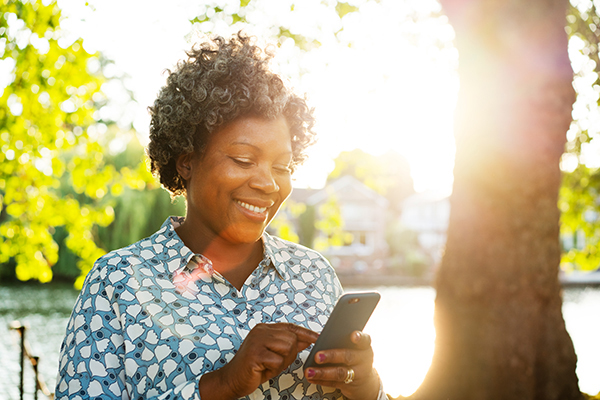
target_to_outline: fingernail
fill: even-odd
[[[361,338],[361,333],[360,331],[356,331],[354,334],[355,338],[355,342],[359,342]]]
[[[316,375],[316,371],[313,369],[308,369],[306,374],[308,378],[312,378]]]
[[[318,361],[319,363],[323,363],[326,359],[326,355],[322,353],[320,353],[317,355]]]

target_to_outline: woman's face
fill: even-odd
[[[289,167],[292,159],[292,149],[290,133],[286,119],[282,116],[274,120],[269,120],[257,117],[241,117],[225,126],[214,134],[209,141],[202,157],[190,155],[180,157],[178,161],[178,170],[187,183],[187,210],[186,223],[192,223],[194,228],[210,237],[214,234],[232,243],[251,243],[257,241],[284,201],[291,193],[291,171]]]

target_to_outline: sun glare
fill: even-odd
[[[394,397],[401,396],[409,396],[417,390],[425,377],[430,366],[434,351],[435,331],[433,327],[433,319],[435,291],[429,288],[408,288],[402,291],[396,291],[389,288],[382,287],[377,289],[382,296],[380,303],[365,328],[365,332],[371,335],[373,348],[375,355],[374,365],[381,377],[387,393]]]
[[[454,155],[454,142],[452,129],[453,113],[458,87],[456,68],[458,54],[452,45],[453,31],[444,16],[434,17],[424,12],[421,20],[413,21],[408,19],[407,3],[384,1],[376,5],[369,3],[355,15],[350,15],[342,19],[343,31],[341,42],[327,43],[303,56],[293,47],[283,45],[280,51],[280,70],[290,72],[297,88],[306,93],[316,109],[320,139],[307,164],[297,177],[296,186],[321,186],[333,165],[330,161],[342,151],[358,148],[375,155],[395,150],[409,161],[416,191],[432,190],[448,194],[451,190]],[[429,3],[429,12],[435,12],[437,3]],[[293,73],[298,70],[307,71],[302,75]]]
[[[458,55],[452,44],[454,34],[437,1],[356,0],[352,3],[359,11],[346,14],[341,21],[334,9],[322,1],[254,0],[248,6],[245,18],[253,24],[245,28],[249,32],[265,38],[278,32],[274,27],[285,26],[294,34],[300,35],[313,43],[311,51],[301,52],[292,38],[281,38],[274,65],[300,93],[306,93],[310,103],[315,108],[318,122],[319,143],[311,150],[309,161],[297,172],[294,185],[298,187],[321,187],[333,166],[332,160],[342,151],[359,148],[376,156],[392,150],[407,158],[417,191],[433,190],[446,193],[451,191],[454,144],[452,132],[452,117],[458,85],[456,70]],[[90,51],[99,50],[115,61],[115,68],[127,74],[126,85],[135,95],[136,108],[116,105],[117,110],[127,109],[126,119],[132,122],[144,142],[148,132],[149,118],[146,110],[165,81],[164,69],[173,67],[201,32],[211,31],[227,36],[241,27],[216,18],[194,25],[188,21],[198,15],[211,16],[214,11],[208,6],[183,0],[172,1],[167,8],[161,1],[127,2],[108,0],[91,2],[93,9],[82,7],[72,0],[63,0],[66,14],[72,16],[65,26],[84,37],[84,47]],[[223,7],[233,7],[240,3],[223,1]],[[103,29],[107,21],[111,21],[111,29]]]

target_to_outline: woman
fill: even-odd
[[[373,354],[368,335],[356,331],[352,337],[359,350],[334,349],[317,353],[318,368],[302,369],[310,345],[315,341],[342,290],[332,268],[322,256],[311,250],[268,235],[265,229],[291,191],[291,173],[303,161],[305,148],[313,142],[313,118],[303,99],[293,94],[268,67],[269,56],[241,33],[227,41],[218,37],[192,50],[169,76],[153,107],[148,151],[152,171],[172,194],[186,196],[186,218],[169,218],[153,236],[100,258],[88,275],[69,322],[61,353],[56,398],[173,399],[339,399],[385,399],[378,376],[372,366]]]

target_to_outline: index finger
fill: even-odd
[[[311,330],[295,324],[289,323],[277,323],[272,325],[278,329],[284,329],[289,331],[295,334],[299,343],[299,344],[304,345],[303,349],[312,343],[316,342],[319,335],[318,333]]]

